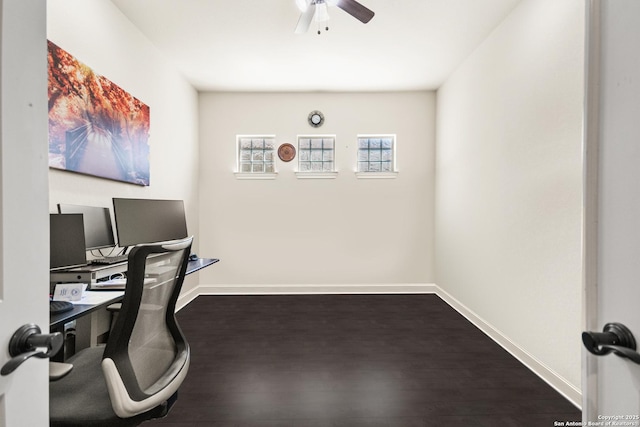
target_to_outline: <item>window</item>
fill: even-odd
[[[275,174],[275,136],[237,136],[238,154],[238,172],[241,174],[251,174],[260,173]]]
[[[357,173],[395,173],[395,135],[358,135]]]
[[[335,177],[335,135],[313,135],[311,136],[298,136],[298,177],[324,177],[317,175],[323,175],[326,177]]]

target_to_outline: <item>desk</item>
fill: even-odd
[[[102,290],[98,292],[113,293],[113,297],[95,305],[76,304],[73,309],[67,312],[50,315],[50,332],[64,332],[64,325],[72,321],[76,320],[76,336],[75,347],[80,349],[96,345],[101,332],[107,332],[110,328],[110,317],[106,310],[106,307],[123,299],[122,292],[116,292],[108,290]],[[107,277],[112,274],[126,272],[127,262],[123,262],[106,266],[102,265],[96,266],[91,265],[61,272],[52,272],[51,277],[52,282],[54,278],[67,278],[57,282],[66,281],[73,277],[91,278],[94,282],[100,278]],[[188,275],[219,262],[219,259],[205,258],[201,258],[188,262],[186,273]],[[60,361],[65,357],[62,351],[52,360]]]
[[[125,273],[127,268],[127,261],[108,265],[89,265],[61,271],[55,271],[50,273],[50,283],[52,290],[55,283],[70,283],[77,282],[90,284],[102,280],[106,280],[111,276],[116,274]],[[201,269],[209,266],[219,261],[218,259],[206,258],[200,258],[188,262],[186,274],[189,275]]]
[[[219,262],[219,259],[203,258],[199,258],[193,261],[189,261],[187,266],[186,275],[188,275],[198,271],[215,263]]]
[[[113,298],[107,300],[99,304],[92,305],[82,304],[75,304],[72,310],[63,313],[59,313],[50,315],[50,329],[53,330],[63,327],[65,324],[78,319],[100,309],[104,308],[113,303],[120,302],[123,298],[122,291],[118,292],[106,291],[100,291],[105,293],[110,292],[113,294]]]

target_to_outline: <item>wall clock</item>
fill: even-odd
[[[319,127],[323,124],[324,120],[324,116],[323,115],[320,111],[314,110],[309,114],[308,119],[309,124],[313,127]]]
[[[296,151],[294,146],[292,144],[288,143],[283,143],[278,149],[278,155],[281,160],[285,162],[288,162],[292,160],[295,156]]]

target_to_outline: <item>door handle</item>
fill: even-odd
[[[636,352],[636,342],[630,330],[625,325],[618,323],[607,323],[604,327],[602,333],[594,332],[582,332],[582,341],[587,350],[593,354],[599,356],[606,355],[612,352],[620,357],[627,358],[637,364],[640,364],[640,354]]]
[[[12,357],[0,370],[0,375],[5,376],[10,374],[24,362],[31,357],[48,358],[54,355],[61,349],[64,340],[62,335],[59,331],[51,334],[41,334],[40,328],[34,324],[25,324],[16,331],[9,342],[9,352]]]

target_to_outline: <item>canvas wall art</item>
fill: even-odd
[[[49,41],[48,46],[48,67],[49,71],[48,86],[49,114],[49,166],[53,168],[146,186],[150,183],[149,156],[149,142],[150,110],[148,106],[103,76],[97,74],[66,51]]]

